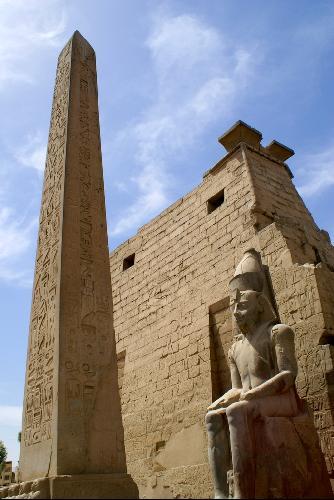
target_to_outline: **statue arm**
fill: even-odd
[[[229,365],[231,377],[232,387],[232,389],[242,390],[242,384],[240,374],[232,354],[231,355],[229,350]]]
[[[272,339],[274,344],[278,370],[280,372],[286,371],[290,372],[293,378],[293,384],[297,374],[297,363],[295,354],[294,337],[294,333],[292,329],[288,326],[283,324],[277,324],[272,329]]]
[[[272,339],[277,362],[278,373],[273,377],[241,396],[241,399],[250,399],[278,394],[285,392],[294,385],[297,372],[297,364],[295,356],[294,341],[294,333],[292,329],[286,325],[279,324],[272,327]]]
[[[233,355],[233,345],[228,353],[228,357],[231,376],[232,388],[225,393],[208,407],[208,410],[211,410],[219,408],[225,407],[237,401],[239,401],[242,390],[241,380],[239,372],[234,360]]]

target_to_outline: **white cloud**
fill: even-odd
[[[300,160],[301,167],[297,169],[296,176],[300,179],[298,183],[298,190],[302,196],[309,197],[309,196],[318,195],[326,189],[330,187],[334,186],[334,145],[330,145],[328,148],[318,153],[303,155]]]
[[[32,55],[36,49],[43,50],[49,47],[59,46],[63,44],[62,36],[64,32],[66,23],[66,11],[64,6],[62,0],[0,0],[0,88],[12,81],[22,81],[30,84],[33,80],[33,77],[31,69],[34,62]]]
[[[10,406],[0,405],[0,425],[3,426],[14,427],[21,426],[22,416],[22,407],[20,406]]]
[[[140,194],[135,203],[129,207],[125,217],[122,217],[116,224],[111,233],[113,235],[117,235],[131,229],[135,226],[140,224],[146,217],[148,217],[158,209],[166,205],[167,201],[167,197],[165,191],[165,185],[166,185],[163,171],[159,168],[147,165],[143,170],[139,176],[131,178],[131,181],[135,183],[140,193]]]
[[[27,216],[19,217],[8,207],[4,206],[0,208],[0,280],[7,282],[14,282],[22,286],[30,286],[32,281],[32,275],[30,271],[26,270],[21,270],[20,257],[30,248],[32,241],[31,242],[32,230],[37,224],[37,219],[27,220]]]
[[[167,169],[167,163],[186,150],[213,121],[228,117],[236,103],[236,95],[241,100],[243,91],[252,79],[259,57],[254,57],[254,48],[234,47],[226,43],[222,34],[193,15],[167,16],[159,16],[155,18],[153,28],[145,44],[150,52],[152,72],[155,78],[156,95],[155,102],[143,114],[140,120],[130,125],[118,135],[114,148],[127,150],[129,142],[133,144],[133,156],[141,173],[131,179],[137,191],[137,198],[111,230],[111,235],[116,235],[134,228],[162,209],[170,202],[168,194],[173,178]]]
[[[36,170],[40,173],[43,173],[45,164],[47,147],[41,133],[38,132],[33,135],[29,135],[26,139],[25,143],[16,151],[15,156],[16,160],[24,166],[32,168]]]
[[[24,230],[25,221],[21,220],[14,221],[13,212],[9,207],[2,207],[0,210],[0,261],[12,257],[25,251],[29,245],[29,239],[26,238],[26,233],[30,233],[31,228],[29,224]]]
[[[162,83],[173,78],[176,71],[180,78],[180,73],[186,75],[195,66],[201,63],[207,64],[208,59],[215,53],[217,56],[222,47],[222,40],[220,35],[216,30],[211,27],[206,25],[194,16],[188,15],[181,15],[174,17],[156,17],[153,29],[147,41],[159,80]]]

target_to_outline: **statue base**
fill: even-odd
[[[37,498],[46,499],[89,499],[93,498],[98,499],[138,499],[139,495],[137,486],[129,474],[83,474],[81,475],[65,475],[38,479],[31,481],[11,485],[0,489],[0,498],[28,498],[33,499]]]
[[[333,498],[330,481],[325,462],[319,443],[319,439],[311,417],[306,413],[302,413],[294,418],[272,417],[266,417],[263,422],[258,424],[260,428],[256,445],[259,458],[257,462],[256,473],[257,478],[255,492],[255,497],[259,498],[267,496],[289,498]]]
[[[324,458],[319,443],[319,439],[311,418],[306,412],[294,417],[265,417],[257,421],[254,426],[255,450],[255,487],[254,498],[334,498]],[[226,475],[229,488],[229,498],[234,498],[234,484],[233,470],[229,470]]]

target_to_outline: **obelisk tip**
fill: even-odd
[[[71,38],[72,39],[72,43],[78,42],[82,44],[86,45],[92,50],[95,52],[93,48],[87,40],[83,36],[78,30],[75,30]]]

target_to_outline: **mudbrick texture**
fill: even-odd
[[[299,371],[297,381],[299,395],[306,399],[313,416],[329,472],[333,476],[334,462],[333,421],[334,399],[334,252],[327,233],[318,228],[292,183],[290,170],[281,157],[288,149],[278,143],[266,149],[252,139],[252,134],[259,133],[239,121],[229,134],[236,134],[242,140],[223,143],[228,150],[227,155],[205,174],[201,184],[140,229],[137,234],[113,251],[110,258],[118,368],[128,470],[138,485],[141,497],[206,497],[213,494],[207,459],[207,443],[204,425],[204,418],[208,404],[230,387],[230,379],[227,361],[227,352],[232,342],[234,329],[229,308],[228,284],[239,261],[246,250],[253,247],[259,252],[271,286],[272,298],[280,320],[294,329]]]

